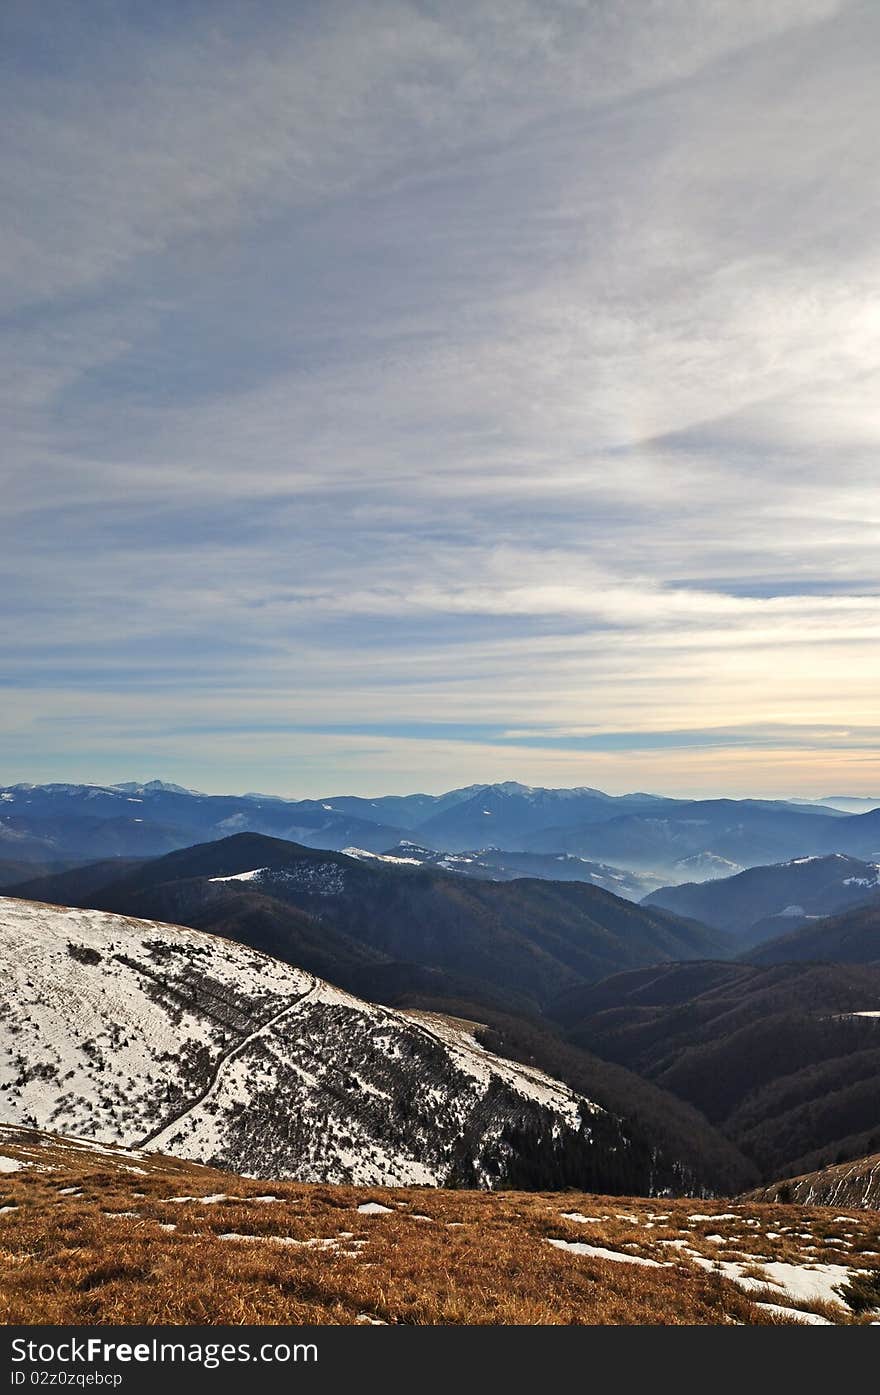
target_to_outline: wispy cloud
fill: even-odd
[[[879,775],[872,753],[880,681],[877,458],[880,363],[877,106],[873,68],[880,18],[870,3],[521,0],[454,4],[393,0],[316,4],[67,4],[5,8],[0,191],[13,216],[0,237],[4,451],[0,572],[6,611],[0,744],[7,776],[128,774],[138,763],[207,787],[283,783],[287,791],[514,776],[624,785],[818,792],[830,781],[865,790]]]

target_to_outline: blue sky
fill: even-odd
[[[7,388],[0,403],[1,780],[166,778],[212,790],[254,788],[301,795],[431,789],[493,778],[697,794],[876,793],[880,786],[879,438],[880,434],[880,125],[875,72],[880,9],[838,0],[327,0],[318,3],[7,0],[0,18],[0,361]]]

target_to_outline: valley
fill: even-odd
[[[338,817],[339,841],[371,824],[375,834],[337,850],[249,829],[169,849],[118,856],[120,823],[100,821],[120,796],[215,828],[229,822],[289,819],[288,801],[212,796],[133,783],[115,790],[45,787],[27,793],[29,839],[0,900],[0,1115],[9,1145],[33,1142],[1,1164],[7,1183],[40,1195],[35,1213],[11,1199],[2,1214],[16,1224],[61,1225],[97,1229],[109,1254],[142,1255],[157,1233],[171,1272],[181,1255],[220,1274],[243,1253],[269,1286],[252,1320],[284,1321],[300,1310],[323,1322],[475,1321],[841,1323],[868,1321],[874,1302],[871,1238],[848,1267],[865,1225],[828,1221],[821,1206],[876,1210],[880,1059],[880,862],[848,852],[809,853],[738,869],[718,831],[735,801],[723,801],[685,846],[675,831],[695,810],[637,795],[623,814],[601,792],[479,788],[430,799],[307,801],[295,830],[324,830]],[[744,802],[737,835],[776,848],[785,829],[829,838],[872,815]],[[569,849],[586,813],[605,831],[591,847],[604,853],[623,834],[664,840],[701,880],[663,887],[657,874],[672,861],[597,862]],[[525,1281],[486,1302],[484,1239],[554,1288],[552,1307]],[[308,1267],[310,1301],[269,1310],[287,1251]],[[366,1263],[410,1297],[381,1305],[363,1286],[363,1257],[379,1234],[391,1243]],[[475,803],[505,831],[506,849],[470,842]],[[141,1259],[124,1259],[118,1300],[142,1311]],[[470,1230],[453,1257],[468,1276],[445,1303],[437,1272]],[[172,1198],[174,1170],[200,1178],[208,1201]],[[157,1190],[116,1196],[124,1171],[164,1178]],[[76,1164],[90,1185],[52,1189],[48,1172]],[[78,838],[102,854],[94,860],[63,859]],[[77,1312],[78,1278],[53,1311]],[[338,1232],[326,1232],[326,1204],[343,1212]],[[400,1288],[397,1258],[422,1277]],[[226,1314],[221,1285],[202,1311]],[[554,838],[558,853],[514,846]],[[442,851],[417,841],[429,822]],[[567,813],[571,824],[538,827]]]

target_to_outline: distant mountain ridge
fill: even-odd
[[[839,850],[861,858],[880,857],[880,811],[850,816],[823,808],[766,801],[709,800],[680,803],[671,809],[643,814],[628,814],[588,826],[546,829],[529,841],[533,850],[569,852],[636,871],[661,875],[664,870],[677,882],[692,860],[707,862],[706,875],[716,876],[726,862],[732,871],[806,855],[822,855]]]
[[[683,800],[642,793],[613,796],[591,787],[548,789],[511,782],[468,786],[439,795],[345,796],[300,800],[258,795],[207,795],[159,780],[105,786],[65,784],[16,784],[0,789],[0,862],[86,862],[113,856],[150,857],[242,830],[338,851],[350,847],[381,854],[408,838],[439,854],[492,849],[537,856],[569,855],[658,883],[710,878],[793,857],[841,852],[867,860],[880,856],[880,810],[854,815],[817,804],[752,800]]]
[[[656,796],[635,795],[611,796],[592,788],[558,789],[531,788],[508,782],[499,785],[479,787],[469,799],[457,802],[434,814],[418,825],[419,837],[429,845],[452,851],[460,851],[489,844],[523,851],[543,849],[531,848],[531,839],[549,828],[571,828],[615,818],[627,813],[641,814],[647,811],[662,811],[675,807],[677,801]],[[564,851],[559,846],[548,851]]]
[[[822,805],[848,813],[854,813],[869,812],[880,807],[880,797],[836,795],[831,795],[807,802]]]

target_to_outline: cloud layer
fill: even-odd
[[[880,355],[876,6],[823,0],[598,0],[358,1],[72,5],[9,4],[2,20],[0,196],[13,215],[0,234],[3,477],[0,579],[6,605],[0,747],[5,778],[117,778],[153,771],[207,788],[258,787],[293,793],[396,789],[505,777],[687,792],[876,792],[880,645],[877,458]]]

